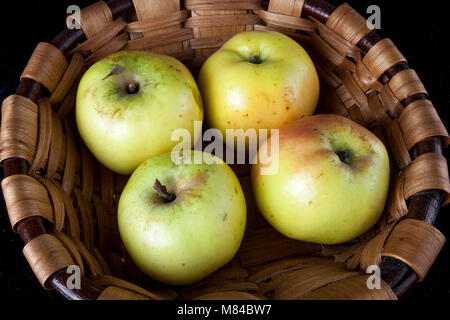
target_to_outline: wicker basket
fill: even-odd
[[[13,230],[19,233],[25,244],[23,253],[43,288],[56,290],[69,299],[395,299],[416,281],[422,281],[445,242],[445,237],[432,225],[440,207],[449,201],[450,185],[446,160],[441,151],[450,142],[448,134],[417,75],[390,39],[381,38],[367,26],[366,20],[345,3],[336,8],[321,0],[243,0],[113,0],[97,2],[81,11],[80,29],[66,29],[51,42],[39,43],[23,73],[16,93],[4,100],[2,107],[0,156],[5,172],[2,188]],[[246,194],[248,209],[248,225],[243,243],[235,258],[227,265],[203,281],[187,287],[170,287],[156,282],[141,273],[126,254],[117,231],[116,206],[127,177],[116,175],[99,164],[87,150],[77,134],[73,116],[76,90],[81,76],[88,66],[102,58],[121,49],[147,50],[172,55],[186,64],[195,75],[204,61],[231,36],[246,30],[275,30],[286,34],[302,44],[312,56],[321,78],[321,97],[317,113],[336,113],[350,118],[373,131],[389,149],[391,161],[391,186],[385,213],[375,227],[359,238],[342,245],[324,246],[287,239],[264,222],[254,203],[249,182],[249,166],[233,165]],[[369,275],[365,273],[369,265],[380,265],[382,279],[380,289],[371,290],[366,286]],[[77,264],[82,272],[81,289],[70,289],[67,285],[70,275],[66,267]]]

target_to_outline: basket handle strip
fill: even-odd
[[[53,92],[56,88],[67,67],[68,63],[64,55],[52,44],[45,42],[40,42],[37,46],[23,72],[20,79],[29,78],[38,82],[44,86],[48,91]]]
[[[66,22],[68,26],[71,21],[75,20],[80,26],[88,40],[89,39],[95,36],[111,24],[113,20],[112,12],[109,6],[103,1],[99,1],[87,7],[82,9],[79,16],[75,14],[67,17]]]
[[[404,219],[396,226],[387,240],[381,256],[386,256],[393,257],[409,265],[416,273],[420,282],[422,281],[441,250],[445,242],[445,238],[442,233],[430,224],[416,219]]]
[[[27,98],[14,94],[4,100],[2,106],[0,144],[0,161],[10,158],[22,158],[30,165],[33,161],[34,155],[36,151],[37,138],[38,134],[38,108],[37,104]]]
[[[17,232],[17,224],[26,219],[35,216],[40,216],[50,222],[53,222],[53,209],[50,202],[47,191],[44,186],[35,179],[27,175],[12,175],[2,180],[2,188],[7,209],[12,228],[13,230]]]
[[[68,251],[64,247],[59,240],[52,235],[48,234],[42,234],[27,243],[23,249],[23,253],[29,264],[43,287],[47,289],[51,289],[51,285],[48,282],[49,278],[57,271],[68,267],[75,264],[74,263]]]

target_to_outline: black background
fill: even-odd
[[[449,0],[429,0],[425,2],[365,0],[346,0],[365,17],[367,6],[376,4],[381,8],[381,26],[380,35],[391,38],[407,59],[411,67],[416,70],[427,89],[434,104],[445,124],[449,129],[448,110],[450,93],[448,54],[449,45],[448,27],[448,8]],[[20,75],[38,42],[49,41],[65,27],[65,19],[67,7],[73,4],[83,7],[93,2],[84,0],[22,1],[2,1],[2,16],[0,20],[0,101],[12,94],[17,87]],[[55,291],[43,291],[22,254],[23,244],[18,235],[12,232],[1,194],[0,196],[0,298],[6,297],[36,301],[53,301],[62,299]],[[450,257],[447,243],[423,283],[416,284],[403,296],[402,301],[439,300],[443,299],[448,301],[450,296]],[[450,238],[450,208],[443,208],[435,224],[443,232],[446,237]],[[328,1],[336,6],[341,1]],[[0,167],[0,180],[3,176],[3,169]],[[448,160],[448,151],[444,152]]]

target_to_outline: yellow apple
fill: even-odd
[[[384,209],[389,185],[390,170],[388,154],[384,145],[372,132],[345,117],[334,115],[318,115],[296,121],[280,129],[278,152],[265,167],[274,169],[272,175],[262,175],[261,170],[265,165],[259,162],[252,167],[252,185],[258,207],[268,222],[279,231],[288,237],[299,240],[324,244],[338,244],[355,238],[367,231],[378,221]],[[265,143],[277,143],[270,138]]]
[[[242,241],[246,224],[246,204],[244,195],[238,179],[229,166],[218,158],[210,154],[197,151],[186,151],[186,159],[203,156],[204,162],[196,164],[183,161],[173,162],[171,153],[156,156],[143,163],[132,175],[121,195],[118,208],[118,224],[121,238],[128,252],[138,267],[152,278],[172,285],[184,285],[199,281],[227,263],[234,257]]]
[[[86,145],[97,159],[106,167],[120,174],[130,174],[143,162],[149,158],[170,151],[178,143],[171,140],[172,131],[182,128],[188,130],[196,142],[199,133],[194,132],[194,121],[203,121],[203,103],[196,82],[188,69],[180,62],[174,58],[154,53],[131,51],[121,51],[99,61],[89,68],[82,78],[78,88],[76,103],[76,119],[79,132]]]
[[[204,101],[206,120],[209,126],[221,130],[225,137],[225,129],[278,129],[283,125],[299,118],[310,116],[314,113],[319,98],[319,79],[313,63],[306,51],[295,41],[281,33],[269,31],[250,31],[237,34],[228,41],[204,63],[199,74],[198,83]]]

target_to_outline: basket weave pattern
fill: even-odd
[[[412,273],[410,281],[422,281],[444,244],[445,238],[432,224],[439,207],[449,202],[450,185],[446,160],[441,149],[449,144],[450,139],[420,79],[391,40],[379,38],[367,25],[366,20],[346,3],[335,8],[322,1],[312,0],[248,0],[244,1],[230,0],[114,0],[105,2],[100,1],[82,10],[79,21],[82,30],[66,30],[52,41],[39,43],[24,71],[17,92],[3,101],[0,143],[0,159],[5,167],[6,178],[1,183],[12,227],[25,241],[23,253],[44,289],[56,288],[68,298],[97,299],[397,299],[395,288],[399,270]],[[323,246],[287,239],[269,226],[258,211],[251,190],[248,165],[232,165],[245,191],[248,209],[247,228],[243,243],[237,255],[230,263],[201,282],[183,288],[166,286],[154,282],[139,271],[126,253],[118,234],[116,212],[119,196],[129,177],[116,175],[98,163],[79,139],[74,120],[75,97],[79,80],[88,67],[105,56],[123,49],[144,50],[171,55],[185,63],[195,75],[205,60],[236,33],[250,30],[274,30],[286,34],[301,44],[311,55],[321,78],[321,96],[317,113],[335,113],[350,118],[373,131],[387,146],[391,160],[391,188],[383,217],[368,233],[344,245]],[[81,270],[83,291],[65,289],[66,267],[77,264]],[[368,290],[366,268],[375,264],[382,266],[383,278],[380,290]],[[401,264],[392,275],[392,260]]]

